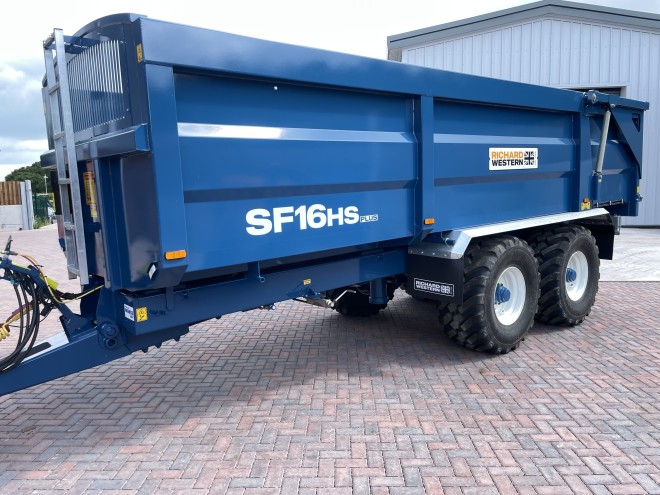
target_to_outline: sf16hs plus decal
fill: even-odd
[[[304,205],[296,207],[292,206],[276,207],[271,209],[257,208],[248,211],[245,218],[248,225],[246,229],[248,234],[256,236],[265,235],[271,233],[282,233],[286,224],[291,224],[291,228],[296,228],[300,230],[315,229],[378,221],[378,214],[360,215],[358,206],[352,206],[333,208],[329,208],[321,204],[314,204],[310,206]]]

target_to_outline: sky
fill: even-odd
[[[40,90],[44,70],[42,41],[49,36],[54,28],[62,28],[65,34],[72,34],[91,21],[109,14],[129,12],[145,15],[152,18],[214,29],[237,34],[383,59],[387,58],[387,36],[466,18],[529,3],[525,0],[323,0],[215,0],[184,0],[115,0],[104,2],[69,0],[56,0],[46,9],[43,3],[24,1],[12,3],[12,16],[4,16],[0,22],[0,180],[13,170],[39,160],[41,153],[47,151],[46,134]],[[636,10],[660,14],[660,0],[592,0],[585,3]]]

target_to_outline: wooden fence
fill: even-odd
[[[0,182],[0,205],[22,205],[21,197],[20,182],[16,181],[11,181],[7,182]]]

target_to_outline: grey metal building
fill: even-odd
[[[645,131],[644,168],[641,186],[642,201],[638,217],[623,220],[626,225],[660,226],[660,15],[557,0],[544,0],[460,21],[439,25],[388,37],[389,59],[435,68],[556,87],[582,90],[595,89],[650,102],[650,109],[645,115]]]

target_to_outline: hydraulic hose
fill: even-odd
[[[101,288],[100,285],[84,292],[78,293],[64,293],[57,290],[57,284],[45,275],[37,261],[28,255],[11,252],[11,237],[4,251],[0,271],[0,280],[7,280],[11,285],[17,300],[18,306],[0,327],[0,342],[12,338],[17,335],[15,349],[8,355],[0,354],[0,374],[16,367],[31,354],[38,334],[41,318],[47,316],[54,307],[63,312],[64,305],[84,297]],[[31,264],[27,267],[15,264],[9,259],[9,255],[16,255],[25,259]]]
[[[40,297],[38,288],[34,281],[26,274],[18,272],[10,268],[6,268],[3,278],[12,284],[18,303],[18,307],[0,327],[0,340],[6,339],[11,335],[17,334],[17,341],[14,351],[5,357],[0,357],[0,373],[11,370],[23,361],[30,353],[35,343],[38,334],[40,322]]]

